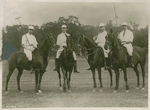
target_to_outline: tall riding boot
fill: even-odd
[[[52,70],[54,71],[58,70],[56,69],[57,65],[56,62],[57,64],[56,60],[58,59],[55,59],[55,68]]]
[[[52,71],[57,71],[59,64],[59,59],[55,59],[55,69]]]
[[[31,74],[35,73],[34,72],[32,61],[29,61],[30,69]]]
[[[133,68],[134,68],[133,60],[133,56],[130,56],[130,67]]]
[[[81,73],[77,71],[77,61],[75,59],[74,64],[74,73]]]

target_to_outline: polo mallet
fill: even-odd
[[[21,26],[26,37],[27,41],[29,44],[30,45],[31,45],[26,35],[23,27],[19,19],[22,17],[16,17],[18,18],[14,18],[19,21],[20,25]]]

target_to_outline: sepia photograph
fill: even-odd
[[[112,0],[108,1],[98,0],[87,0],[81,1],[77,0],[73,1],[58,0],[54,1],[50,0],[1,0],[1,17],[0,54],[1,92],[1,109],[81,109],[93,109],[118,110],[123,109],[144,110],[148,110],[149,75],[148,66],[149,68],[148,57],[149,41],[148,36],[150,12],[150,5],[148,0],[141,1],[137,2],[136,0],[128,1],[123,0],[120,2]]]

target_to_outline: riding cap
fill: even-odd
[[[127,26],[127,24],[128,23],[124,22],[120,25],[125,26]]]
[[[62,25],[61,28],[67,28],[67,26],[66,25]]]
[[[100,23],[99,26],[100,27],[104,27],[106,25],[104,23]]]
[[[34,30],[34,27],[33,26],[29,26],[28,29]]]

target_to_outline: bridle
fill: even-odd
[[[87,46],[88,44],[84,38],[86,37],[83,35],[83,39],[82,37],[80,37],[78,39],[77,44],[79,44],[82,50],[83,51],[81,51],[85,58],[88,60],[89,59],[85,56],[85,52],[83,50],[89,51],[87,50],[93,50],[93,48],[90,48],[86,49],[85,46],[81,46],[79,43],[79,41],[81,38],[82,38],[82,39],[84,43],[86,43]],[[98,48],[95,48],[97,49],[93,52],[89,54],[87,54],[88,56],[91,55],[95,54],[98,50]]]

